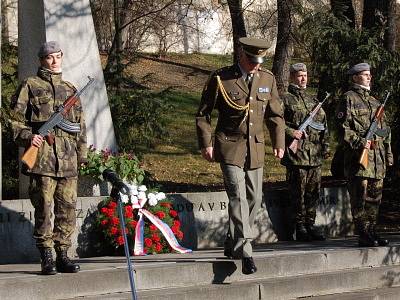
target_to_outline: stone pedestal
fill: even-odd
[[[64,54],[63,67],[63,77],[74,84],[79,89],[87,83],[87,76],[95,77],[95,82],[81,97],[86,120],[88,145],[93,145],[98,149],[110,149],[114,152],[117,148],[104,80],[89,0],[19,0],[18,11],[18,50],[19,59],[18,72],[20,80],[36,74],[39,64],[37,54],[39,47],[44,42],[54,40],[59,42]],[[20,198],[27,198],[27,183],[20,181]]]

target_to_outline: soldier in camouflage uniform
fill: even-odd
[[[57,42],[52,41],[43,44],[39,50],[40,66],[36,76],[29,77],[22,82],[12,100],[12,125],[14,139],[19,146],[27,148],[32,145],[38,148],[38,154],[36,162],[32,169],[28,169],[24,166],[22,172],[30,176],[29,196],[35,209],[35,218],[34,237],[41,255],[42,265],[42,274],[51,275],[57,272],[65,272],[74,273],[79,271],[79,266],[70,261],[66,253],[71,244],[71,237],[75,228],[76,217],[75,212],[77,196],[77,186],[78,164],[86,162],[87,151],[85,123],[81,104],[79,100],[65,118],[79,128],[77,132],[72,133],[56,128],[54,132],[54,144],[50,145],[37,132],[38,128],[51,117],[57,107],[76,92],[75,87],[62,79],[61,66],[63,53]],[[50,221],[53,213],[51,209],[52,203],[54,207],[54,229]],[[53,246],[57,254],[56,263],[54,264],[52,253]]]
[[[229,232],[225,247],[224,255],[234,258],[242,258],[242,273],[247,274],[255,273],[257,269],[252,258],[252,251],[253,227],[256,214],[261,205],[262,197],[262,182],[265,148],[265,142],[263,126],[265,121],[270,132],[274,154],[277,158],[282,158],[284,150],[284,120],[274,76],[270,71],[261,69],[260,65],[263,61],[269,44],[262,40],[253,38],[240,38],[242,48],[238,64],[220,69],[212,74],[203,91],[200,105],[196,118],[198,140],[202,155],[206,160],[219,162],[223,173],[225,186],[229,200],[228,208],[229,218]],[[215,142],[212,137],[211,114],[215,107],[218,111],[218,120],[215,131]]]
[[[313,123],[303,132],[298,129],[299,127],[313,109],[318,103],[315,99],[311,97],[306,93],[306,89],[308,80],[306,65],[302,63],[298,63],[290,66],[290,84],[288,88],[288,92],[282,97],[284,108],[284,117],[286,124],[286,148],[285,155],[281,163],[286,166],[288,186],[291,200],[295,207],[296,240],[301,241],[325,240],[325,236],[318,228],[314,226],[316,214],[316,208],[320,196],[321,176],[321,169],[322,159],[329,157],[328,133],[326,116],[324,110],[321,108],[313,119]],[[298,146],[296,154],[288,147],[294,139],[299,140]]]
[[[352,214],[354,223],[359,235],[359,246],[369,246],[388,245],[388,240],[380,237],[376,232],[376,225],[379,207],[382,197],[383,180],[386,172],[386,167],[393,165],[393,156],[391,150],[391,140],[390,131],[385,121],[385,115],[379,124],[378,128],[388,129],[386,136],[382,137],[376,135],[372,142],[367,142],[365,136],[372,122],[374,115],[381,103],[370,94],[370,87],[371,79],[370,66],[366,63],[361,63],[352,67],[347,74],[351,76],[352,84],[350,90],[345,93],[340,101],[337,118],[340,123],[341,142],[345,152],[344,157],[345,175],[348,179],[348,188],[350,196]],[[365,170],[359,163],[361,153],[364,147],[368,149],[368,166]]]

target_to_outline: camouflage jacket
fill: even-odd
[[[368,152],[368,167],[365,171],[358,163],[364,146],[366,142],[365,137],[373,119],[375,113],[380,105],[379,101],[370,95],[369,91],[357,85],[353,85],[351,89],[343,95],[339,105],[337,117],[340,124],[340,141],[345,152],[344,155],[345,176],[357,176],[371,178],[382,179],[385,177],[386,165],[393,163],[393,157],[391,149],[391,139],[390,130],[386,137],[374,136],[374,146]],[[379,124],[379,128],[389,128],[385,120],[385,115]]]
[[[277,90],[275,78],[270,71],[260,69],[255,73],[250,90],[243,77],[238,64],[215,71],[210,77],[204,88],[199,108],[196,117],[196,123],[199,148],[214,146],[214,156],[216,161],[243,167],[247,159],[249,168],[259,168],[264,165],[265,145],[264,131],[263,127],[265,122],[269,130],[272,142],[272,147],[284,149],[284,126],[283,113]],[[211,114],[215,107],[218,111],[218,120],[215,131],[215,140],[212,139]],[[248,109],[240,110],[236,107],[244,107],[248,104]]]
[[[286,124],[286,149],[284,157],[281,162],[284,166],[320,166],[322,163],[322,157],[329,153],[329,140],[326,115],[323,109],[321,108],[313,119],[314,122],[318,123],[325,128],[322,130],[318,130],[308,126],[305,131],[307,135],[305,139],[301,139],[298,144],[298,148],[296,154],[288,148],[292,141],[293,141],[294,133],[307,117],[314,107],[318,104],[317,101],[305,93],[304,89],[301,89],[293,85],[289,85],[288,92],[282,97],[284,108],[284,117]]]
[[[62,80],[61,73],[56,74],[40,67],[36,76],[29,77],[22,82],[13,98],[11,102],[11,123],[15,142],[20,146],[26,148],[30,146],[31,136],[36,133],[40,126],[49,119],[57,107],[63,103],[67,98],[75,93],[76,89],[71,83]],[[78,175],[78,164],[86,161],[87,154],[86,135],[86,128],[81,103],[79,100],[66,116],[67,120],[74,123],[80,123],[81,129],[79,133],[69,133],[57,128],[54,130],[55,141],[52,147],[45,141],[39,149],[37,159],[34,166],[31,170],[23,169],[23,173],[31,173],[56,177],[73,177]]]

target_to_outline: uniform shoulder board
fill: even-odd
[[[259,68],[259,72],[263,72],[271,75],[274,76],[274,73],[273,75],[272,71],[269,70],[261,67]]]

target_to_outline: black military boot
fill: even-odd
[[[311,238],[313,240],[318,241],[322,241],[326,240],[326,238],[322,230],[322,229],[319,228],[313,225],[306,225],[306,230],[308,234]]]
[[[57,251],[56,264],[57,271],[63,273],[76,273],[80,270],[80,266],[78,264],[74,264],[68,257],[67,254],[67,250],[60,250],[62,251]]]
[[[312,239],[310,235],[308,233],[304,225],[305,224],[299,223],[297,224],[296,225],[296,241],[308,242],[312,241]]]
[[[41,274],[44,275],[53,275],[57,274],[56,268],[54,263],[53,258],[52,250],[49,248],[41,248],[43,249],[39,249],[41,257]]]
[[[369,231],[365,230],[363,230],[359,232],[359,236],[358,243],[360,247],[375,247],[379,246],[378,241],[371,235]]]
[[[376,231],[376,230],[375,226],[371,226],[370,233],[370,235],[375,239],[373,240],[377,241],[379,246],[387,246],[389,245],[389,241],[386,239],[381,237]]]

